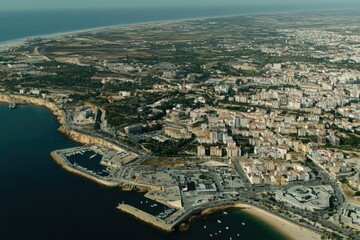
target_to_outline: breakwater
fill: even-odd
[[[90,174],[75,168],[71,166],[63,158],[57,151],[53,151],[52,153],[51,151],[51,156],[56,163],[61,167],[69,172],[76,174],[91,180],[101,185],[108,187],[116,187],[120,184],[118,182],[102,179],[96,176],[94,176]]]
[[[130,205],[126,204],[119,204],[117,208],[118,209],[124,212],[133,216],[138,219],[151,225],[163,231],[167,232],[171,232],[175,229],[173,224],[168,224],[164,221],[152,215],[134,207]]]
[[[174,231],[169,234],[155,229],[134,219],[128,215],[114,209],[120,202],[130,203],[144,201],[143,195],[135,192],[122,192],[115,188],[100,187],[99,184],[94,184],[68,173],[49,159],[51,151],[55,149],[66,149],[77,146],[58,132],[54,131],[59,125],[48,109],[31,105],[20,106],[16,111],[10,111],[6,105],[0,103],[0,114],[4,122],[1,126],[0,145],[3,154],[0,162],[3,178],[8,180],[0,184],[4,192],[1,202],[3,206],[8,206],[4,210],[0,228],[5,239],[27,239],[31,236],[37,235],[39,240],[52,238],[59,239],[69,235],[73,238],[110,238],[120,233],[135,240],[146,239],[164,239],[185,240],[208,239],[210,230],[220,225],[216,222],[218,214],[208,217],[216,220],[209,224],[208,218],[202,218],[191,224],[191,231],[184,233]],[[251,237],[256,239],[283,240],[277,232],[261,222],[256,222],[253,229],[248,221],[240,233],[243,238]],[[230,230],[223,230],[223,239],[228,239],[235,236],[239,223],[247,214],[229,212],[222,220],[224,228],[229,225]],[[267,229],[272,233],[261,234]],[[209,226],[205,232],[203,225]],[[188,217],[198,213],[192,212]],[[256,228],[262,231],[252,231]],[[14,227],[20,231],[13,231]],[[98,229],[93,231],[87,229]]]

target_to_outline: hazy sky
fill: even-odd
[[[302,4],[319,4],[324,3],[324,7],[329,4],[336,4],[344,7],[348,7],[352,4],[359,6],[359,0],[0,0],[0,10],[32,9],[64,8],[96,8],[103,7],[101,8],[117,7],[115,8],[141,6],[145,7],[158,6],[174,6],[217,5],[262,4],[295,4],[293,3]]]

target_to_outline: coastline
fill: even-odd
[[[50,110],[57,120],[60,126],[57,130],[72,141],[82,144],[87,145],[101,145],[105,147],[113,149],[117,151],[122,150],[122,148],[113,143],[98,137],[93,136],[83,133],[78,132],[66,126],[65,115],[65,111],[52,102],[47,101],[43,99],[30,96],[17,95],[11,94],[6,94],[0,93],[0,103],[10,103],[14,101],[20,104],[32,104],[45,107]],[[81,176],[99,184],[108,187],[118,187],[120,183],[116,182],[107,181],[103,179],[96,178],[86,173],[76,169],[72,168],[67,165],[61,160],[56,151],[50,152],[50,154],[55,163],[67,171],[77,175]]]
[[[236,204],[235,207],[241,209],[245,212],[263,221],[274,228],[285,236],[292,240],[304,240],[302,239],[311,240],[320,240],[322,235],[308,228],[299,225],[285,219],[279,216],[273,214],[260,208],[251,205],[243,204]]]
[[[10,40],[0,41],[0,51],[3,50],[21,45],[36,38],[42,38],[48,40],[55,38],[64,37],[74,34],[87,33],[94,33],[98,31],[108,31],[106,30],[121,28],[135,26],[144,26],[154,24],[165,24],[183,22],[190,21],[194,21],[198,20],[201,21],[220,18],[228,18],[240,16],[266,15],[281,14],[286,14],[306,12],[330,11],[334,11],[338,10],[343,11],[353,9],[351,8],[320,8],[322,9],[294,10],[284,10],[264,12],[241,13],[224,15],[218,15],[199,17],[195,17],[174,19],[162,20],[146,21],[130,23],[118,24],[108,25],[90,28],[86,28],[67,31],[61,32],[57,32],[45,34],[26,36]]]
[[[272,228],[293,240],[300,239],[320,239],[321,232],[320,227],[312,227],[312,224],[304,224],[299,216],[304,214],[298,214],[293,218],[288,215],[278,214],[282,207],[276,211],[271,207],[265,207],[260,204],[259,205],[254,202],[247,204],[243,204],[239,201],[233,201],[233,205],[228,207],[219,203],[208,209],[207,210],[205,205],[199,205],[202,209],[196,212],[194,211],[188,215],[194,214],[194,220],[201,218],[200,212],[205,215],[208,214],[215,214],[223,209],[232,208],[241,209],[241,212],[251,215],[265,223]],[[8,94],[4,93],[5,98],[9,98],[8,102],[15,100],[22,104],[32,104],[32,106],[39,105],[45,108],[40,108],[49,114],[50,112],[45,109],[49,109],[60,125],[54,124],[51,129],[56,129],[72,141],[84,144],[96,144],[114,148],[128,148],[127,144],[123,144],[122,140],[116,137],[107,137],[103,134],[97,134],[93,131],[82,128],[73,127],[76,125],[72,119],[72,111],[68,111],[67,105],[63,104],[57,101],[55,103],[52,98],[45,98],[34,97],[30,95]],[[66,41],[84,36],[86,38],[92,33],[100,33],[101,36],[105,36],[112,31],[121,30],[127,31],[135,28],[139,33],[139,29],[145,29],[152,24],[155,26],[177,26],[177,22],[182,22],[186,25],[191,22],[186,20],[168,21],[167,20],[161,21],[129,24],[101,27],[70,32],[50,34],[48,37],[50,41],[55,39],[66,40]],[[62,161],[61,158],[57,158],[51,153],[53,160],[59,164],[63,169],[93,181],[101,185],[112,187],[96,180],[81,171],[74,171],[70,164],[66,161]],[[20,43],[24,46],[34,46],[37,42],[26,42],[32,40],[18,40],[23,42],[14,42],[13,47]],[[192,221],[191,218],[184,224],[189,226]],[[209,17],[208,19],[216,21],[218,17]],[[19,113],[25,108],[20,108]],[[5,117],[10,115],[5,112]],[[319,224],[314,221],[314,226]],[[240,210],[236,210],[235,215]],[[300,221],[294,220],[299,218]],[[249,227],[251,224],[246,223]],[[230,18],[232,16],[225,16]]]
[[[32,96],[16,95],[14,94],[0,93],[0,102],[6,103],[10,103],[14,101],[19,104],[32,104],[36,105],[43,106],[49,109],[56,118],[60,126],[57,130],[63,134],[71,140],[78,143],[86,145],[97,144],[116,150],[122,150],[122,148],[114,143],[108,141],[104,139],[86,134],[84,133],[78,132],[66,126],[65,115],[65,110],[53,103],[41,98],[37,98]]]
[[[205,216],[230,209],[238,209],[248,214],[253,216],[271,226],[279,232],[290,240],[320,240],[322,235],[310,229],[297,224],[290,221],[284,218],[267,211],[255,206],[249,204],[241,203],[234,203],[236,204],[214,206],[210,208],[205,209],[201,212],[200,216]]]
[[[240,209],[248,213],[270,225],[285,236],[292,240],[301,240],[305,239],[310,240],[317,240],[321,239],[321,235],[312,230],[289,221],[281,217],[249,204],[235,203],[236,204],[223,205],[219,205],[212,207],[203,209],[200,214],[200,216],[204,216],[228,209]],[[0,102],[9,103],[15,100],[19,103],[24,104],[33,104],[43,106],[49,109],[56,118],[60,125],[58,130],[73,141],[83,144],[98,144],[102,145],[106,143],[110,144],[115,147],[115,145],[104,140],[99,142],[99,138],[80,133],[66,127],[64,117],[65,119],[65,111],[54,104],[43,99],[27,96],[0,93]],[[107,182],[99,181],[88,176],[80,171],[71,168],[67,166],[55,156],[55,154],[51,153],[52,159],[63,168],[68,171],[94,181],[99,184],[109,187],[117,187],[119,184],[114,185]],[[190,224],[196,217],[193,215],[186,224]],[[170,231],[168,227],[164,227],[163,230]],[[83,135],[87,136],[84,140]]]
[[[57,32],[46,34],[35,35],[22,37],[16,39],[0,42],[0,50],[3,50],[12,47],[18,46],[23,44],[36,38],[42,38],[48,40],[55,38],[61,37],[65,37],[69,35],[75,34],[86,33],[94,33],[98,31],[105,31],[118,28],[134,26],[144,26],[154,24],[165,24],[181,22],[187,21],[204,20],[216,18],[240,16],[242,14],[236,14],[234,15],[221,15],[204,17],[184,18],[173,20],[167,20],[147,21],[131,23],[118,24],[102,26],[98,27],[73,30],[62,32]]]

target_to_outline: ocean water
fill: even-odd
[[[253,239],[282,240],[286,238],[261,221],[239,210],[230,211],[227,215],[220,213],[197,221],[192,224],[189,232],[184,233],[176,232],[167,234],[157,230],[115,209],[118,203],[123,201],[137,205],[145,199],[142,194],[134,192],[122,192],[118,189],[106,188],[81,177],[67,172],[58,166],[51,158],[49,153],[53,150],[77,145],[56,131],[59,126],[55,118],[48,109],[34,105],[18,106],[16,110],[9,110],[7,104],[0,104],[0,229],[1,239],[8,240],[45,240],[82,239],[169,240],[238,239]],[[222,223],[217,223],[218,218]]]
[[[1,239],[10,240],[106,239],[144,240],[181,240],[228,239],[281,240],[286,238],[263,222],[239,210],[230,211],[227,215],[221,213],[201,219],[193,223],[189,232],[165,234],[115,209],[119,202],[134,202],[136,206],[144,199],[142,194],[131,192],[122,192],[117,189],[105,188],[83,178],[67,172],[54,163],[49,154],[53,150],[77,145],[57,132],[58,124],[50,111],[45,108],[31,105],[21,106],[11,112],[6,104],[0,104],[0,229]],[[4,42],[27,37],[107,26],[155,21],[185,19],[190,18],[267,12],[322,9],[324,6],[317,4],[309,6],[293,5],[284,5],[224,7],[125,9],[26,11],[0,11],[0,42]],[[328,8],[340,7],[327,5]],[[218,223],[219,218],[222,223]]]
[[[360,8],[360,3],[351,5],[345,4],[321,4],[315,2],[311,4],[292,3],[286,4],[273,4],[263,5],[257,4],[247,5],[243,4],[234,6],[213,6],[191,7],[170,7],[130,8],[108,9],[65,10],[45,10],[11,11],[0,10],[0,42],[10,41],[32,36],[37,36],[79,30],[108,26],[148,22],[152,21],[173,20],[203,17],[220,16],[255,13],[266,13],[286,11],[295,11],[325,9],[344,8],[356,6]]]

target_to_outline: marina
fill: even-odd
[[[186,233],[173,232],[169,234],[156,230],[115,209],[118,204],[123,202],[139,207],[146,207],[146,211],[154,210],[154,216],[165,210],[163,206],[144,197],[142,193],[130,192],[122,192],[115,188],[105,188],[80,177],[68,173],[54,164],[47,153],[55,149],[76,147],[76,144],[72,142],[56,131],[58,124],[56,120],[46,108],[29,105],[23,105],[10,115],[6,104],[0,104],[0,115],[6,124],[0,125],[0,149],[2,156],[0,163],[2,173],[1,177],[8,180],[0,182],[0,188],[5,194],[0,200],[0,204],[8,206],[1,214],[4,218],[0,218],[0,228],[3,239],[27,239],[31,236],[36,235],[38,240],[45,240],[50,239],[61,240],[65,236],[78,239],[90,238],[110,238],[120,232],[125,236],[132,236],[133,240],[150,239],[196,240],[201,239],[235,239],[237,232],[242,237],[254,237],[259,239],[280,240],[286,240],[283,236],[266,224],[240,211],[228,211],[228,215],[220,213],[196,221],[191,224],[191,231]],[[231,229],[216,238],[212,229],[217,229],[219,224],[215,221],[219,218]],[[241,220],[246,218],[254,224],[241,228]],[[23,161],[35,153],[37,157],[28,161]],[[35,222],[32,213],[35,209],[38,217]],[[18,174],[28,177],[22,180],[18,178]],[[20,147],[21,151],[14,152],[12,149]],[[43,228],[49,229],[49,233],[44,233]],[[28,122],[28,116],[32,116],[32,121]],[[25,200],[22,196],[24,195],[30,196]],[[26,130],[27,138],[22,137]],[[255,230],[261,228],[264,233]],[[15,168],[17,174],[12,174]],[[30,204],[32,208],[24,207]],[[19,231],[12,231],[15,227]],[[49,201],[53,204],[44,204]],[[28,175],[31,168],[32,174]],[[34,189],[38,190],[34,195]]]

